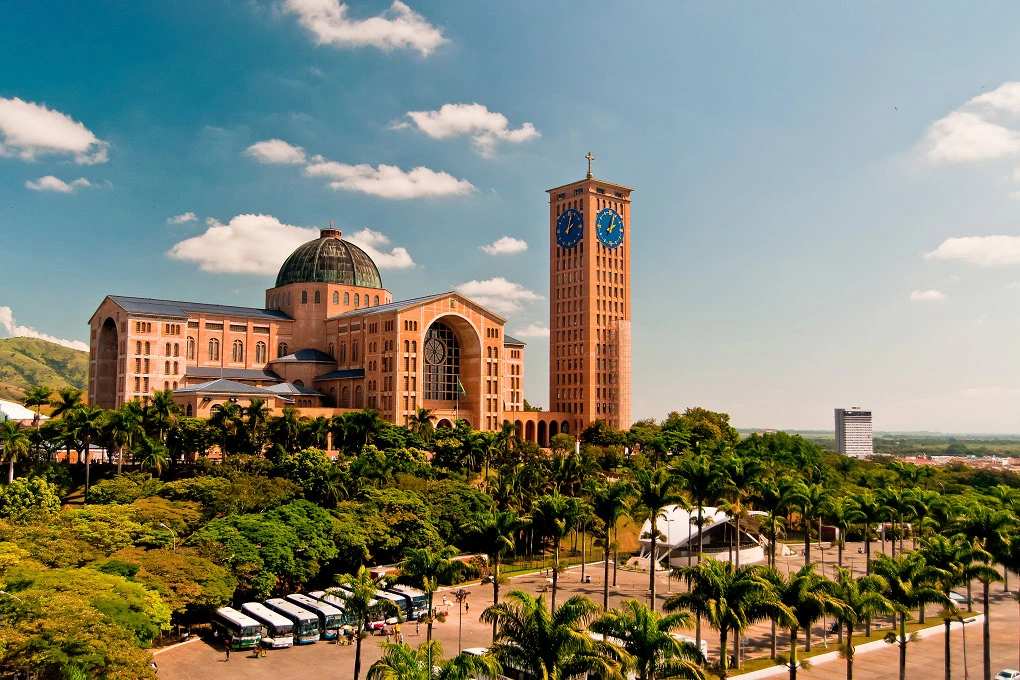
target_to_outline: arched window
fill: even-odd
[[[354,307],[357,308],[360,306],[360,295],[357,293],[355,293],[354,300]]]
[[[410,342],[407,340],[405,340],[404,345],[404,349],[405,353],[410,351]]]
[[[170,385],[169,381],[164,381],[164,391],[168,391],[170,389]]]
[[[307,291],[302,291],[301,294],[301,303],[303,304],[307,304],[308,298]]]
[[[329,390],[329,406],[336,406],[336,400],[335,402],[336,393],[335,388],[331,387]]]
[[[416,348],[416,341],[412,340],[411,343],[411,351],[412,353],[416,353],[417,349]]]
[[[208,352],[209,360],[215,361],[219,359],[219,340],[214,338],[209,340],[208,347]]]
[[[195,360],[195,339],[191,337],[187,338],[186,357],[189,360]]]
[[[296,387],[303,387],[304,385],[303,381],[299,380],[295,380],[291,383]]]
[[[145,342],[145,350],[144,354],[147,356],[151,354],[151,349],[150,342]]]
[[[487,358],[491,359],[492,357],[492,349],[493,348],[489,347],[487,349]]]
[[[314,303],[319,304],[321,301],[320,295],[320,291],[315,291],[314,294]]]
[[[170,362],[166,360],[164,368],[164,373],[169,375],[170,371]]]
[[[171,354],[171,345],[168,341],[165,346],[165,356],[170,356]]]
[[[333,295],[333,303],[334,305],[339,304],[339,292],[334,290]]]
[[[364,404],[363,389],[361,385],[355,387],[354,408],[364,408]]]
[[[377,295],[375,296],[374,297],[373,306],[379,306],[380,302],[379,301],[379,296]]]
[[[266,363],[267,359],[267,345],[263,342],[257,342],[255,349],[255,362],[262,364]]]
[[[176,375],[179,373],[179,365],[177,361],[173,362],[173,374]]]
[[[339,355],[338,359],[339,363],[344,363],[346,360],[346,343],[341,341],[339,348]]]
[[[349,307],[350,303],[350,293],[345,291],[344,296],[344,305]]]
[[[186,407],[186,416],[188,417],[192,417],[193,415],[193,408],[192,404],[188,403]]]
[[[341,391],[341,395],[340,408],[350,408],[350,391],[348,386],[344,386]]]
[[[353,340],[352,343],[351,362],[358,362],[358,354],[359,344],[357,340]]]
[[[282,357],[287,355],[287,350],[288,348],[286,343],[280,343],[278,346],[278,357]]]
[[[333,343],[329,343],[328,348],[328,353],[330,357],[335,358],[335,348]]]
[[[456,335],[450,327],[438,320],[432,324],[427,331],[423,349],[425,354],[424,379],[424,399],[449,400],[456,400],[459,394],[460,350]]]
[[[240,340],[234,340],[232,347],[232,361],[237,362],[244,362],[244,351],[243,342]]]
[[[175,357],[179,357],[179,343],[175,343],[173,349],[173,356]]]

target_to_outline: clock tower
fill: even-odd
[[[594,157],[588,153],[588,174],[585,179],[548,190],[550,201],[550,389],[549,410],[569,414],[572,433],[576,434],[599,418],[615,429],[629,429],[631,422],[631,349],[630,268],[631,188],[594,178],[590,168]]]

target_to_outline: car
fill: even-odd
[[[954,591],[949,593],[949,597],[953,604],[958,606],[967,604],[967,597],[964,595]]]
[[[1003,669],[995,676],[995,680],[1020,680],[1020,671],[1011,669]]]

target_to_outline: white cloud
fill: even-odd
[[[940,291],[932,289],[923,291],[917,290],[912,291],[910,297],[910,301],[915,302],[931,302],[944,300],[947,296]]]
[[[521,310],[522,303],[544,300],[543,296],[524,288],[521,284],[508,281],[500,276],[482,281],[473,280],[459,285],[454,288],[463,295],[488,308],[499,313],[510,313]]]
[[[59,338],[39,332],[32,328],[16,324],[11,307],[0,306],[0,327],[11,337],[23,337],[41,339],[72,349],[83,351],[88,351],[89,347],[86,343],[76,340],[68,340]]]
[[[1006,290],[1011,290],[1020,289],[1020,281],[1014,281],[1004,285],[1003,288]]]
[[[1013,82],[1007,81],[994,90],[977,96],[971,99],[969,103],[978,107],[1002,111],[1014,114],[1020,114],[1020,82]]]
[[[549,337],[550,333],[550,328],[533,323],[523,328],[513,331],[513,335],[519,337]]]
[[[931,125],[926,138],[927,154],[930,161],[937,163],[967,162],[988,160],[1017,154],[1020,150],[1020,133],[989,121],[974,113],[960,111],[956,111]]]
[[[49,191],[61,193],[73,193],[78,187],[88,187],[92,185],[86,178],[79,178],[68,183],[52,175],[47,175],[34,181],[30,180],[25,182],[25,186],[29,189],[36,191]]]
[[[480,246],[481,250],[490,255],[499,255],[520,253],[526,251],[528,247],[526,241],[507,236],[503,236],[490,245]]]
[[[52,154],[73,154],[78,165],[89,165],[106,162],[108,158],[108,143],[99,139],[80,122],[75,121],[68,115],[48,108],[44,105],[24,101],[18,98],[8,99],[0,97],[0,156],[16,156],[24,160],[35,160],[37,156]]]
[[[197,217],[195,213],[190,211],[185,213],[175,216],[168,218],[167,221],[168,224],[181,224],[186,223],[197,220]]]
[[[389,244],[389,238],[379,232],[364,228],[345,239],[362,248],[372,259],[379,269],[400,269],[413,267],[415,263],[405,248],[401,247],[396,247],[387,252],[377,249]]]
[[[226,225],[213,218],[207,219],[208,229],[203,233],[175,244],[166,254],[173,259],[197,262],[201,271],[275,275],[286,258],[300,245],[319,237],[318,229],[285,224],[271,215],[244,214],[235,216]],[[398,246],[385,253],[377,248],[389,243],[389,239],[379,232],[364,229],[347,239],[363,248],[373,259],[381,270],[414,266],[414,262],[404,248]]]
[[[377,16],[364,19],[352,19],[347,15],[348,5],[337,0],[286,0],[285,8],[298,16],[301,24],[313,34],[318,45],[327,44],[339,48],[353,48],[371,46],[387,51],[398,49],[413,49],[425,56],[449,41],[442,36],[441,30],[432,25],[402,2],[395,0],[388,10]]]
[[[317,155],[305,169],[306,174],[313,177],[325,177],[333,180],[327,185],[334,190],[356,191],[385,198],[407,199],[468,194],[476,189],[468,180],[459,180],[445,172],[438,172],[425,167],[418,167],[406,172],[399,167],[381,164],[376,168],[366,164],[352,165],[327,160]]]
[[[537,138],[541,135],[529,121],[525,123],[519,128],[510,130],[508,119],[503,114],[488,110],[486,106],[477,103],[467,104],[444,104],[438,111],[412,111],[407,113],[419,130],[434,139],[443,139],[459,136],[470,136],[477,150],[482,156],[489,157],[494,155],[496,146],[499,142],[518,143]],[[407,122],[393,125],[396,128],[411,127]]]
[[[993,235],[987,236],[948,238],[933,251],[924,255],[925,259],[958,260],[982,267],[990,267],[1020,264],[1020,236]]]
[[[301,147],[295,146],[279,139],[271,139],[258,142],[246,148],[245,154],[261,163],[270,164],[301,164],[306,162],[305,150]]]

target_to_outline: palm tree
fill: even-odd
[[[847,663],[846,668],[846,680],[853,680],[853,665],[855,648],[853,642],[854,628],[868,618],[875,615],[892,613],[892,603],[883,595],[887,585],[883,578],[874,575],[854,578],[851,571],[839,566],[837,570],[837,576],[832,587],[831,595],[838,604],[836,618],[841,623],[839,644],[843,644],[844,630],[846,635],[846,642],[842,651]]]
[[[497,624],[497,637],[489,651],[505,669],[512,669],[530,677],[546,680],[563,680],[588,674],[607,680],[622,680],[621,670],[624,653],[612,644],[594,639],[587,634],[586,627],[601,614],[601,607],[582,595],[573,596],[557,608],[548,609],[544,596],[535,597],[520,590],[512,590],[503,602],[489,607],[482,613],[482,622]]]
[[[699,664],[704,662],[700,651],[691,643],[683,642],[671,633],[693,624],[693,618],[686,611],[662,616],[648,608],[644,603],[632,599],[622,602],[623,608],[608,611],[591,625],[591,630],[621,645],[631,657],[628,670],[633,670],[638,680],[674,679],[679,680],[705,680],[706,676]]]
[[[736,550],[735,567],[740,568],[740,561],[741,539],[740,534],[741,516],[747,512],[746,504],[753,494],[754,489],[753,485],[755,480],[759,478],[762,470],[761,465],[755,460],[751,458],[742,458],[735,455],[726,460],[723,465],[720,477],[720,489],[727,498],[727,502],[725,510],[735,520]]]
[[[9,420],[0,422],[0,442],[4,455],[8,460],[9,464],[8,485],[14,481],[14,466],[17,459],[26,455],[30,449],[30,438],[17,422]]]
[[[696,522],[699,530],[698,543],[699,562],[703,551],[703,540],[704,506],[718,499],[719,470],[705,453],[700,454],[682,460],[678,466],[674,468],[680,487],[688,492],[694,506],[698,509]]]
[[[793,505],[801,513],[801,521],[804,532],[804,552],[805,566],[810,563],[812,526],[814,521],[820,517],[829,500],[829,493],[822,484],[800,482],[793,488]]]
[[[874,571],[885,579],[887,585],[885,595],[892,605],[899,627],[899,634],[889,633],[886,637],[888,641],[898,643],[900,651],[899,660],[899,679],[905,680],[906,672],[906,653],[909,640],[906,634],[906,622],[912,611],[928,604],[946,604],[946,597],[937,587],[941,574],[939,570],[926,563],[922,554],[916,552],[902,553],[895,559],[883,553],[879,555],[874,564]]]
[[[443,651],[441,643],[437,640],[423,643],[415,649],[405,643],[397,644],[383,643],[384,655],[371,666],[367,674],[367,680],[470,680],[477,677],[498,678],[502,672],[502,668],[490,654],[475,656],[463,653],[450,659],[443,659]]]
[[[731,632],[739,639],[739,634],[752,623],[766,616],[774,599],[772,584],[767,577],[767,568],[756,565],[748,565],[738,569],[730,562],[708,558],[693,566],[674,567],[673,574],[687,583],[687,591],[674,594],[664,604],[663,611],[668,612],[687,610],[697,617],[706,619],[711,627],[720,633],[720,678],[727,678],[727,643]]]
[[[221,455],[225,461],[228,454],[228,438],[236,436],[238,431],[241,417],[241,409],[237,404],[229,402],[224,402],[220,407],[214,411],[208,422],[210,428],[220,433]]]
[[[863,516],[858,510],[856,504],[847,496],[830,499],[823,508],[823,517],[840,531],[837,539],[838,553],[838,566],[842,569],[845,539],[850,527],[857,524],[862,520]]]
[[[542,495],[536,500],[532,513],[532,521],[541,536],[550,540],[553,550],[552,590],[551,601],[551,606],[555,608],[558,579],[558,575],[560,571],[560,543],[568,535],[576,520],[578,505],[576,499],[565,496],[554,490],[551,494]]]
[[[598,484],[592,483],[588,484],[589,499],[594,515],[601,523],[601,534],[604,562],[603,597],[603,608],[608,611],[609,571],[609,559],[611,547],[611,533],[615,528],[620,518],[626,515],[635,492],[634,488],[628,481],[620,479],[615,481]]]
[[[181,408],[173,399],[171,390],[162,391],[158,390],[153,393],[148,405],[148,411],[157,430],[159,440],[165,444],[167,431],[178,424],[181,413]]]
[[[658,561],[656,545],[659,534],[657,524],[659,518],[668,506],[677,504],[681,499],[678,480],[670,468],[660,467],[653,471],[638,469],[635,474],[635,486],[637,503],[635,509],[641,518],[647,518],[650,522],[650,530],[648,536],[650,542],[649,569],[650,609],[655,612],[656,599],[655,590],[655,574]]]
[[[365,566],[361,566],[355,575],[347,574],[338,576],[337,583],[343,588],[331,588],[326,591],[344,601],[344,611],[348,621],[355,622],[355,629],[356,647],[353,680],[358,680],[361,667],[361,652],[362,642],[375,601],[375,590],[382,586],[382,581],[373,578]]]
[[[269,419],[269,437],[271,442],[280,447],[287,453],[294,453],[298,451],[302,428],[299,418],[299,413],[293,406],[286,406],[280,416]]]
[[[121,474],[125,448],[132,449],[136,437],[144,435],[142,428],[142,406],[138,400],[133,400],[124,404],[118,409],[110,413],[108,424],[110,431],[111,438],[117,445],[119,449],[117,468],[117,475]]]
[[[381,418],[378,411],[373,409],[366,409],[362,411],[352,412],[350,416],[350,424],[352,440],[357,445],[359,449],[371,443],[373,437],[379,433],[386,424]]]
[[[493,442],[493,452],[502,454],[501,457],[504,463],[509,462],[514,448],[518,440],[514,425],[506,420],[502,425],[500,430],[496,432]],[[485,478],[488,479],[488,458],[486,461]]]
[[[432,641],[434,610],[433,602],[434,594],[438,588],[440,579],[449,575],[453,566],[452,558],[458,554],[453,546],[443,546],[437,549],[428,546],[423,548],[410,548],[404,551],[404,558],[399,565],[399,573],[398,580],[423,590],[427,594],[429,611],[427,617],[427,641]]]
[[[872,528],[876,524],[883,522],[887,515],[887,509],[872,491],[866,490],[856,494],[851,494],[849,498],[859,523],[863,530],[863,535],[865,546],[865,569],[866,575],[870,575],[872,566],[871,553]],[[865,625],[866,636],[871,636],[871,620],[867,617]]]
[[[251,400],[246,408],[242,409],[244,415],[247,419],[247,433],[252,452],[257,455],[262,455],[265,449],[266,430],[270,415],[270,411],[266,404],[265,400],[256,398]]]
[[[91,443],[101,432],[104,426],[105,412],[100,408],[89,405],[81,405],[72,411],[67,412],[65,418],[70,429],[74,433],[74,437],[83,447],[85,458],[85,500],[87,501],[88,493],[90,486]]]
[[[415,413],[408,417],[408,422],[407,427],[426,443],[430,442],[434,431],[434,421],[436,418],[434,410],[421,407],[419,407]]]
[[[489,557],[493,590],[493,604],[499,604],[499,590],[502,578],[500,568],[503,558],[511,555],[515,549],[517,537],[530,520],[519,516],[517,512],[512,510],[498,510],[481,515],[472,523],[464,527],[467,531],[477,534],[476,540],[480,547]],[[495,639],[496,630],[494,625],[493,630],[493,639]]]
[[[69,414],[82,405],[82,391],[76,388],[70,386],[58,390],[56,398],[51,403],[53,409],[50,416],[54,418],[64,418],[66,414]],[[71,461],[70,456],[71,444],[72,438],[65,438],[65,443],[67,456],[66,461],[69,466]],[[70,434],[71,429],[65,424],[65,433]]]
[[[35,438],[37,448],[39,439],[39,429],[41,424],[40,411],[40,407],[50,403],[50,398],[53,393],[52,389],[44,385],[27,387],[23,400],[26,407],[34,407],[35,416],[33,420],[36,432]],[[37,449],[36,454],[39,454]]]
[[[797,644],[799,631],[803,629],[806,635],[805,651],[810,653],[811,645],[810,629],[812,625],[827,613],[843,616],[842,606],[833,595],[833,583],[816,572],[814,563],[808,563],[785,580],[777,574],[776,588],[779,602],[784,606],[777,609],[777,619],[789,629],[791,650],[788,665],[790,672],[790,680],[796,680],[799,663],[797,657]]]
[[[134,458],[139,461],[142,470],[153,470],[158,478],[166,468],[168,460],[168,453],[167,448],[161,441],[149,437],[143,434],[136,444],[133,454]]]
[[[957,608],[949,598],[953,589],[974,580],[982,570],[987,569],[987,565],[975,565],[976,561],[987,562],[990,557],[988,553],[975,546],[961,534],[950,537],[938,534],[927,539],[921,544],[919,551],[927,564],[938,570],[937,584],[945,598],[942,616],[945,628],[944,645],[945,679],[951,680],[951,663],[950,632],[951,622],[957,618],[958,614]]]

